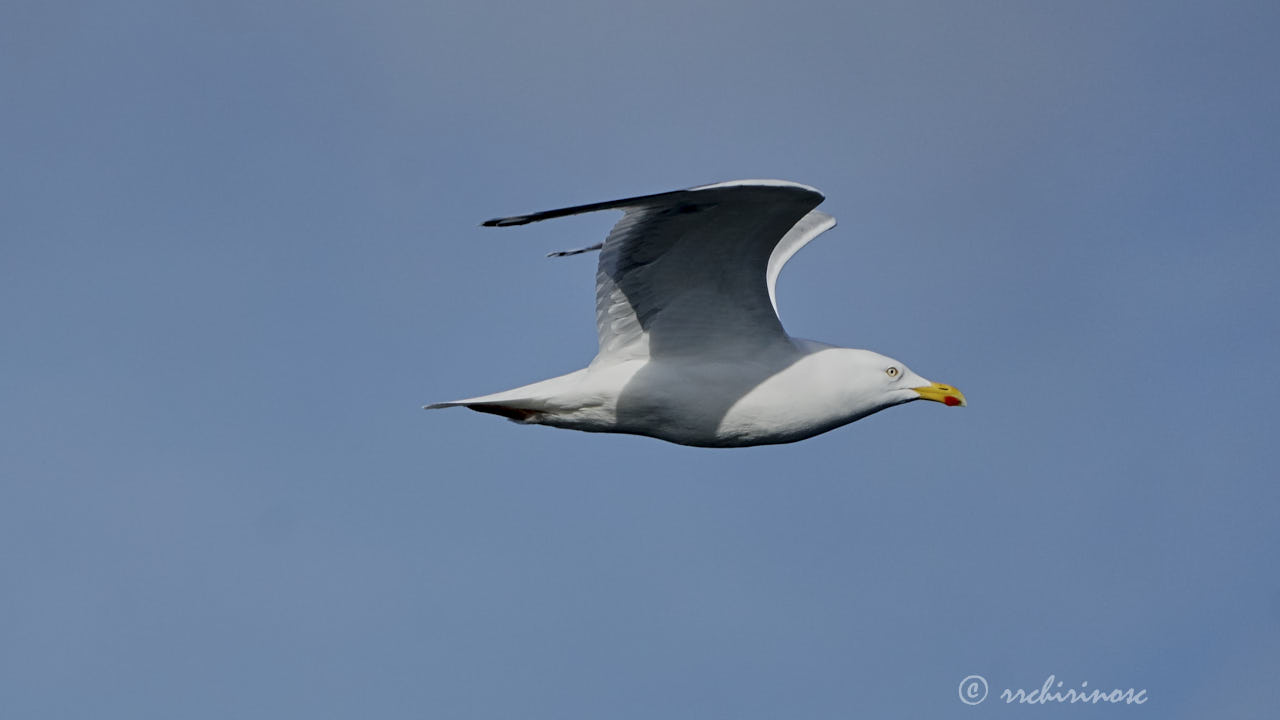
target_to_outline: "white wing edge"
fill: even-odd
[[[836,225],[834,216],[814,209],[800,219],[775,246],[768,261],[766,279],[770,300],[776,315],[778,311],[775,288],[777,279],[783,267],[792,256],[812,240]],[[754,185],[770,181],[744,181]],[[725,183],[721,185],[740,184],[738,183]]]
[[[716,183],[689,188],[686,192],[720,188],[743,186],[786,187],[805,190],[822,196],[821,191],[814,187],[800,183],[789,181],[773,179],[744,179]]]

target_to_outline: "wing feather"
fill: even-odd
[[[690,354],[740,357],[787,339],[775,310],[774,287],[780,267],[802,246],[835,223],[827,214],[810,212],[825,198],[815,188],[777,180],[744,180],[490,220],[485,226],[510,226],[599,210],[620,209],[625,213],[602,244],[598,265],[596,298],[599,351],[596,362]]]
[[[819,235],[834,227],[837,219],[822,211],[812,210],[793,226],[774,248],[768,263],[766,280],[770,300],[776,314],[777,310],[776,291],[776,282],[783,266],[802,248]]]

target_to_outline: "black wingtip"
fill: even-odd
[[[495,218],[483,221],[482,226],[487,227],[503,227],[527,224],[533,220],[530,216],[513,216],[515,217]]]

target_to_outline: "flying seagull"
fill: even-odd
[[[650,195],[488,220],[482,225],[506,227],[601,210],[622,210],[623,216],[601,244],[551,255],[560,256],[599,250],[596,297],[599,352],[585,369],[503,392],[430,405],[426,408],[462,407],[502,416],[516,422],[587,431],[639,434],[691,446],[734,447],[794,442],[823,433],[895,405],[923,398],[953,406],[966,404],[963,393],[950,386],[928,381],[898,361],[868,350],[842,348],[787,335],[776,312],[775,285],[781,268],[801,247],[836,224],[832,217],[815,209],[825,197],[813,187],[779,180],[739,180]]]

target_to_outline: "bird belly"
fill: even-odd
[[[797,384],[786,379],[792,372],[803,372],[793,363],[733,363],[663,364],[651,363],[634,374],[616,398],[614,431],[651,436],[679,444],[709,447],[732,447],[793,442],[824,432],[849,421],[831,401],[794,391]]]

